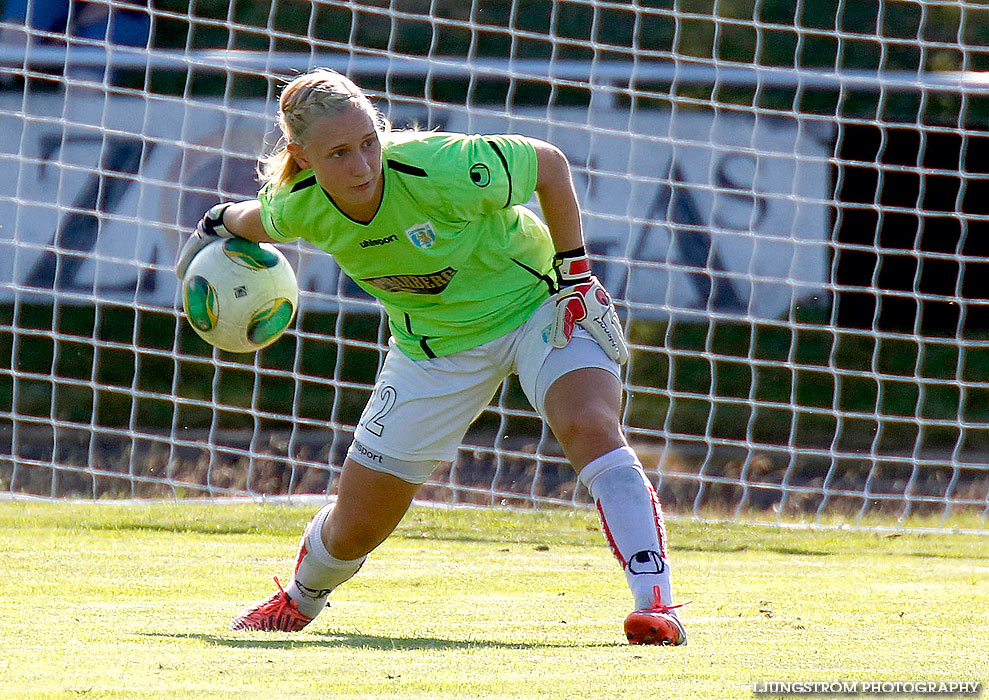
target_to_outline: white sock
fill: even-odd
[[[293,579],[285,591],[297,604],[301,613],[312,619],[326,607],[329,595],[333,590],[356,574],[365,560],[366,556],[353,560],[339,560],[329,554],[321,537],[322,527],[332,510],[332,505],[327,505],[320,510],[309,523],[300,543],[297,561]]]
[[[628,447],[620,447],[593,460],[579,472],[579,479],[589,491],[598,509],[609,545],[622,566],[637,609],[649,608],[657,602],[667,606],[673,605],[670,570],[668,562],[665,525],[659,501],[634,452]],[[659,602],[654,592],[655,586],[659,587]]]

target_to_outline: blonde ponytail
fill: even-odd
[[[316,120],[324,116],[341,113],[346,109],[357,107],[368,115],[380,135],[390,130],[390,124],[362,90],[348,78],[330,69],[320,68],[294,78],[283,89],[279,98],[278,125],[282,135],[273,151],[259,159],[258,176],[261,182],[276,188],[287,182],[301,171],[288,149],[289,144],[301,144],[305,133]]]
[[[273,187],[277,187],[291,180],[301,170],[288,150],[287,143],[282,139],[271,154],[262,157],[259,161],[257,172],[259,180],[263,183],[271,183]]]

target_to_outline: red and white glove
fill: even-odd
[[[583,247],[574,250],[558,253],[554,258],[553,266],[557,276],[558,288],[555,313],[549,336],[550,343],[557,348],[566,347],[572,337],[576,324],[585,329],[602,348],[609,357],[620,364],[627,363],[629,353],[620,321],[610,296],[596,277],[591,274],[589,261]]]
[[[233,233],[226,228],[223,223],[223,213],[230,203],[221,203],[210,208],[198,223],[195,233],[186,240],[180,251],[175,272],[179,280],[183,280],[187,269],[195,255],[210,243],[219,239],[235,237]]]

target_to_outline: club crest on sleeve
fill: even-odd
[[[413,244],[420,249],[427,249],[432,247],[436,240],[436,235],[433,229],[431,222],[427,222],[414,225],[405,231],[406,235]]]
[[[469,169],[469,175],[472,182],[479,187],[486,187],[490,182],[491,178],[489,169],[484,163],[476,163]]]

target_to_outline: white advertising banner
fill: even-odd
[[[616,298],[628,302],[637,317],[713,311],[740,319],[785,317],[792,304],[823,295],[829,277],[830,125],[739,113],[699,113],[638,110],[592,104],[591,108],[517,109],[511,115],[404,107],[389,115],[398,122],[415,121],[449,131],[519,133],[549,140],[565,151],[573,164],[589,250],[599,258],[595,269]],[[173,97],[107,97],[93,90],[76,94],[0,93],[0,301],[53,298],[81,303],[102,299],[154,308],[181,308],[171,267],[182,239],[210,205],[222,199],[244,199],[256,194],[255,164],[273,125],[272,107],[259,100],[214,101]],[[285,247],[299,274],[304,307],[331,309],[342,303],[369,310],[366,295],[340,276],[330,257],[304,245]]]

